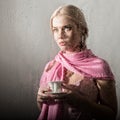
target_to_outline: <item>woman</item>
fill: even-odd
[[[117,103],[114,77],[111,71],[109,66],[106,61],[94,55],[90,49],[87,49],[86,43],[86,39],[88,35],[88,30],[86,22],[83,14],[81,10],[75,6],[71,5],[67,5],[58,8],[51,17],[50,22],[50,26],[55,40],[60,49],[54,60],[50,61],[46,66],[40,81],[40,87],[38,91],[37,99],[38,107],[40,108],[41,112],[38,120],[94,120],[92,119],[98,120],[107,119],[111,120],[115,120],[117,112]],[[62,86],[66,92],[66,94],[61,96],[62,95],[54,95],[50,93],[50,89],[48,86],[48,82],[53,81],[59,81],[57,80],[63,81]]]

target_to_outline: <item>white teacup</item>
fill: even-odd
[[[53,93],[61,93],[62,92],[62,88],[61,84],[62,86],[62,81],[52,81],[48,83],[50,88],[51,89]]]

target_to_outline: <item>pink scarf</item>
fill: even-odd
[[[110,80],[114,80],[114,77],[108,64],[106,61],[100,58],[99,58],[92,53],[91,50],[88,49],[84,50],[84,51],[72,54],[66,54],[61,51],[56,55],[54,60],[50,62],[46,65],[45,69],[40,81],[40,87],[45,86],[47,85],[48,81],[64,80],[64,74],[65,68],[73,72],[81,75],[88,79],[93,78],[97,79]],[[57,116],[61,116],[59,111],[61,106],[62,105],[56,104],[51,105],[43,104],[41,113],[38,119],[39,120],[58,120],[58,118],[61,118]],[[53,65],[56,60],[58,62],[56,63]]]

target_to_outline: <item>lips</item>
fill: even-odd
[[[65,42],[59,42],[60,47],[61,46],[65,46]]]

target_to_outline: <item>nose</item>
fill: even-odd
[[[58,38],[61,39],[64,37],[64,32],[61,28],[58,32]]]

